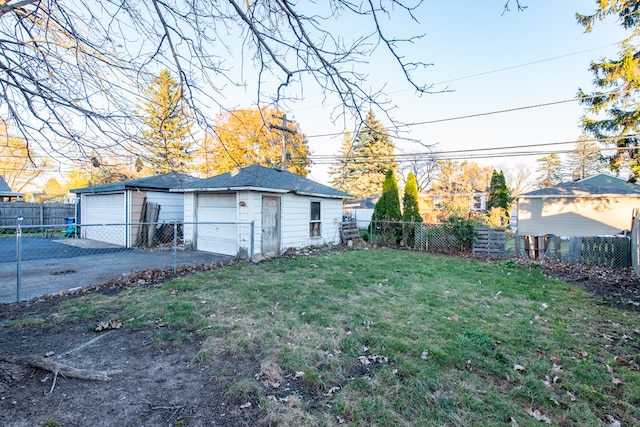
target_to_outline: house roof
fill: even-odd
[[[640,185],[634,183],[630,183],[625,179],[608,174],[602,173],[598,173],[598,174],[582,179],[576,182],[585,184],[605,187],[622,188],[634,188],[639,189],[636,191],[640,191]]]
[[[278,169],[269,168],[258,165],[254,165],[234,171],[209,178],[197,180],[187,184],[182,188],[186,192],[204,191],[213,192],[248,190],[284,193],[292,192],[301,195],[314,196],[330,198],[351,198],[348,194],[289,172]]]
[[[526,193],[518,195],[517,198],[532,198],[555,197],[589,197],[612,196],[636,196],[640,197],[640,186],[633,184],[620,185],[617,183],[611,186],[603,185],[591,185],[588,180],[580,180],[580,181],[561,183],[551,187],[536,190]],[[590,181],[593,182],[598,182],[607,183],[602,181]]]
[[[374,209],[377,202],[380,198],[379,194],[373,195],[356,199],[352,199],[347,201],[343,203],[343,208],[348,209]]]
[[[13,192],[8,185],[2,176],[0,176],[0,197],[21,197],[25,195],[23,193]]]
[[[130,180],[107,184],[92,186],[69,190],[73,193],[79,194],[84,193],[105,193],[117,191],[123,191],[127,189],[152,190],[168,190],[173,188],[179,191],[182,187],[198,179],[188,175],[177,173],[168,173]]]

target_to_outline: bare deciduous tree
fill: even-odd
[[[255,104],[260,106],[302,97],[302,83],[313,82],[321,87],[325,97],[337,99],[339,107],[333,114],[366,111],[373,105],[384,105],[385,101],[378,90],[368,91],[363,83],[367,78],[367,60],[374,50],[383,50],[397,63],[400,73],[419,91],[429,91],[414,80],[415,73],[428,64],[408,61],[402,47],[415,41],[414,37],[395,37],[386,31],[392,17],[415,21],[414,12],[422,0],[369,0],[358,2],[347,0],[305,3],[283,0],[212,1],[208,0],[110,0],[82,2],[67,0],[0,0],[0,113],[7,123],[32,144],[40,145],[47,153],[71,157],[88,156],[91,151],[133,149],[140,127],[135,111],[137,99],[161,68],[167,68],[179,81],[183,94],[201,127],[208,128],[211,108],[225,109],[234,108],[224,96],[226,87],[256,87]],[[360,36],[349,37],[357,24]],[[336,23],[353,22],[349,27]],[[336,28],[345,30],[342,36]]]

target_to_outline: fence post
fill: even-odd
[[[173,274],[176,274],[177,270],[177,225],[178,225],[177,221],[173,223]]]
[[[252,259],[254,255],[254,241],[255,241],[254,237],[255,221],[251,221],[250,226],[250,243],[249,258]]]
[[[22,221],[25,219],[21,216],[16,218],[17,225],[16,234],[16,255],[17,259],[16,282],[16,302],[20,302],[21,275],[21,264],[22,250],[21,246],[22,228]]]

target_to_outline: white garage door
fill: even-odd
[[[233,223],[237,222],[236,204],[236,194],[213,195],[207,194],[199,194],[197,201],[197,241],[196,245],[198,250],[234,256],[238,253],[238,230],[236,224],[221,224],[222,222],[227,223]]]
[[[122,225],[118,226],[102,226],[93,224],[121,224],[125,222],[125,197],[124,193],[114,193],[116,194],[92,195],[83,195],[81,207],[82,224],[88,224],[81,228],[82,237],[86,239],[96,240],[118,245],[126,246],[126,227]]]

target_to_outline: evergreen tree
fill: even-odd
[[[356,134],[351,147],[344,143],[342,149],[342,155],[336,168],[332,169],[332,174],[342,179],[343,185],[341,189],[357,198],[379,193],[381,187],[385,178],[385,174],[389,169],[397,170],[397,165],[394,153],[394,145],[382,123],[376,118],[373,112],[369,111],[361,130]]]
[[[552,153],[547,156],[537,159],[539,166],[537,170],[540,176],[537,182],[539,188],[544,188],[551,187],[563,181],[563,173],[561,169],[561,160],[558,154]]]
[[[403,202],[403,222],[422,222],[422,218],[419,211],[417,182],[416,177],[412,171],[408,175],[404,191]]]
[[[403,237],[405,245],[409,247],[414,247],[416,232],[416,225],[409,223],[422,222],[422,218],[419,211],[418,196],[418,189],[416,176],[413,172],[409,172],[405,186],[403,198]]]
[[[354,141],[350,133],[345,133],[340,150],[340,154],[337,156],[335,165],[330,167],[328,173],[330,177],[330,182],[333,187],[344,192],[351,194],[351,189],[349,185],[350,180],[349,178],[355,174],[358,166],[354,158],[353,145]]]
[[[492,175],[487,202],[487,210],[494,208],[501,208],[508,210],[511,200],[507,186],[505,177],[502,171],[498,172],[494,170]]]
[[[193,143],[190,132],[192,125],[187,107],[182,98],[182,91],[177,81],[170,76],[169,72],[165,69],[154,79],[153,84],[144,92],[145,98],[142,107],[141,118],[148,128],[143,132],[142,141],[148,152],[146,160],[152,173],[188,172],[192,156],[189,151]]]
[[[566,168],[570,171],[578,174],[579,179],[583,179],[587,177],[598,173],[606,168],[606,164],[601,155],[598,145],[595,141],[587,140],[584,136],[575,144],[575,149],[567,154]]]
[[[382,194],[375,206],[372,218],[373,221],[400,221],[402,217],[400,206],[398,185],[395,176],[395,174],[392,169],[388,169],[385,176],[382,187]]]
[[[617,16],[623,28],[632,33],[621,42],[619,57],[615,59],[604,59],[599,62],[592,62],[590,68],[594,75],[594,84],[602,90],[586,95],[580,88],[578,92],[582,104],[588,109],[583,119],[583,129],[597,139],[612,138],[609,143],[624,149],[617,151],[609,160],[610,168],[618,172],[624,164],[624,159],[628,158],[632,173],[631,181],[640,178],[640,162],[639,141],[636,135],[640,132],[640,106],[638,99],[640,84],[640,57],[637,40],[640,33],[640,16],[638,12],[640,0],[616,0],[604,1],[596,0],[597,8],[593,15],[576,15],[579,24],[583,25],[587,32],[591,32],[594,22],[603,20],[610,15]]]

